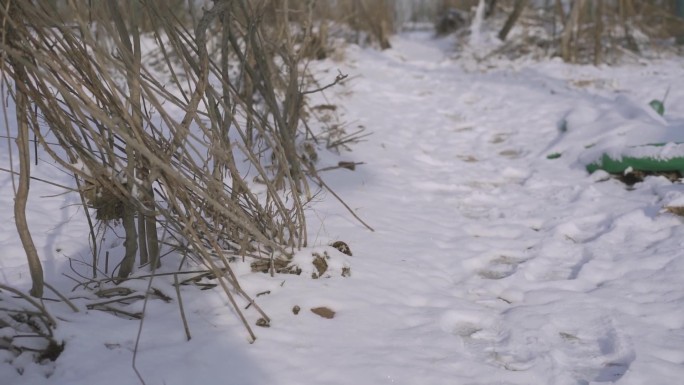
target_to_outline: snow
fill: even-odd
[[[557,61],[464,63],[450,58],[450,40],[433,40],[426,32],[396,35],[391,49],[383,52],[349,46],[342,62],[326,61],[315,65],[322,78],[335,76],[338,69],[352,79],[328,92],[328,102],[336,103],[345,121],[364,126],[373,134],[342,154],[320,153],[319,169],[346,160],[365,162],[354,171],[339,169],[323,173],[326,181],[375,232],[370,232],[324,192],[307,212],[312,247],[296,255],[306,265],[314,252],[328,252],[331,258],[331,276],[311,280],[311,268],[299,276],[250,273],[247,264],[235,263],[244,290],[257,298],[257,303],[273,319],[269,328],[254,327],[258,339],[252,344],[220,288],[204,291],[185,285],[181,290],[192,339],[186,342],[171,276],[156,277],[151,285],[173,298],[171,303],[149,299],[135,364],[147,384],[231,383],[240,384],[552,384],[559,385],[679,383],[684,376],[684,230],[681,219],[662,208],[684,202],[684,188],[661,177],[649,177],[630,189],[601,171],[589,176],[583,166],[598,152],[651,143],[680,141],[684,115],[677,107],[684,104],[684,66],[679,58],[613,67],[570,66]],[[47,280],[73,299],[81,311],[75,314],[63,303],[45,302],[60,324],[55,334],[67,343],[58,361],[39,366],[23,355],[15,359],[1,350],[0,384],[133,384],[139,382],[131,366],[139,322],[84,308],[84,304],[97,298],[62,274],[74,275],[66,257],[75,259],[74,270],[88,273],[77,261],[89,259],[88,233],[77,198],[45,183],[32,183],[28,219],[45,266]],[[0,281],[26,290],[30,285],[26,263],[14,229],[10,175],[0,172],[0,246]],[[70,176],[59,174],[43,154],[33,175],[67,184]],[[652,112],[647,104],[670,88],[663,118]],[[349,244],[354,256],[347,256],[325,246],[339,239]],[[334,319],[320,318],[309,309],[324,306],[336,312]],[[7,142],[0,142],[0,166],[8,168]],[[245,314],[253,326],[260,315],[251,307]],[[131,281],[127,286],[146,291],[146,281]],[[669,154],[684,151],[679,144],[661,148]],[[163,271],[172,271],[177,262],[170,255]],[[351,277],[340,276],[343,267],[351,267]],[[563,155],[557,159],[546,159],[554,151]],[[122,241],[109,238],[108,248]]]

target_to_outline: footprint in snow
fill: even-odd
[[[606,317],[599,319],[590,327],[579,329],[574,325],[567,323],[564,328],[559,328],[557,340],[557,351],[552,356],[558,365],[567,369],[579,384],[585,384],[601,382],[613,383],[621,378],[626,373],[635,357],[635,355],[628,338],[617,329],[610,318]]]
[[[442,316],[441,323],[442,330],[449,334],[459,337],[466,351],[473,355],[478,356],[487,355],[486,351],[490,348],[500,343],[508,338],[507,331],[503,329],[497,313],[481,310],[467,310],[463,309],[458,311],[448,311]]]
[[[534,359],[531,355],[510,354],[506,349],[511,332],[501,320],[499,315],[484,311],[470,311],[462,310],[447,312],[442,318],[442,329],[446,332],[459,338],[463,349],[477,361],[512,371],[524,371],[534,366]]]
[[[586,385],[598,383],[612,383],[618,381],[629,369],[635,358],[635,354],[629,337],[620,330],[610,316],[599,309],[589,307],[582,303],[576,303],[564,308],[550,308],[546,305],[520,307],[502,314],[500,322],[511,327],[507,339],[489,348],[489,363],[509,371],[525,370],[533,366],[546,366],[556,383]]]
[[[525,278],[530,281],[540,282],[547,281],[553,281],[574,280],[578,278],[587,264],[589,264],[595,257],[591,250],[583,246],[570,241],[559,239],[550,239],[542,241],[536,248],[534,252],[537,256],[526,266],[525,273]]]
[[[503,255],[490,261],[486,267],[477,271],[478,276],[485,279],[499,280],[513,275],[517,270],[519,265],[525,262],[527,260]]]
[[[510,159],[516,159],[521,157],[523,153],[519,150],[515,149],[508,149],[499,152],[499,155]]]
[[[579,304],[580,308],[568,308],[548,313],[549,308],[529,307],[520,307],[509,314],[505,312],[500,314],[487,310],[469,310],[449,311],[442,316],[441,325],[443,331],[458,338],[466,353],[478,361],[506,371],[516,372],[525,371],[533,367],[546,366],[550,379],[563,384],[587,385],[597,383],[614,383],[625,375],[636,357],[628,336],[619,330],[609,315],[593,316],[594,312]]]

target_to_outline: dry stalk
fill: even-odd
[[[180,289],[180,285],[178,279],[178,274],[173,274],[174,278],[174,284],[175,288],[180,312],[187,341],[191,340],[191,336],[187,320],[185,314]]]

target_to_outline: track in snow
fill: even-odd
[[[351,87],[352,94],[340,103],[374,134],[351,155],[369,164],[361,170],[360,184],[334,183],[337,190],[348,199],[377,230],[374,234],[355,232],[350,244],[358,248],[359,259],[354,261],[359,280],[365,280],[354,294],[377,302],[377,313],[388,306],[396,309],[396,319],[386,324],[384,336],[403,346],[407,362],[433,370],[429,375],[400,383],[443,383],[439,379],[464,377],[455,383],[489,384],[493,383],[520,384],[538,383],[571,384],[608,383],[619,381],[629,372],[638,352],[634,345],[644,337],[634,333],[641,327],[658,329],[656,338],[668,344],[668,324],[642,321],[645,314],[634,309],[636,301],[628,297],[635,284],[649,285],[654,276],[668,276],[663,267],[670,262],[682,266],[679,241],[668,242],[666,257],[654,248],[682,233],[678,219],[658,217],[657,198],[651,190],[629,192],[616,181],[597,182],[576,165],[548,160],[544,151],[558,137],[557,123],[570,106],[579,103],[590,108],[596,95],[572,88],[559,72],[495,70],[484,73],[464,73],[458,63],[448,60],[439,42],[418,34],[395,40],[393,50],[382,53],[356,52],[357,63],[349,70],[360,74]],[[355,227],[347,222],[337,227],[341,237],[348,236],[343,229]],[[636,377],[657,369],[640,365]],[[409,371],[391,378],[411,378],[416,374]],[[412,353],[410,340],[418,344]],[[653,264],[641,264],[647,257]],[[683,342],[681,330],[676,337]]]

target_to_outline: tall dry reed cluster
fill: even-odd
[[[242,289],[228,262],[233,257],[261,261],[289,260],[294,251],[307,245],[304,207],[311,195],[307,177],[316,172],[300,153],[307,94],[323,88],[311,84],[304,68],[316,40],[313,32],[313,2],[217,0],[205,10],[181,13],[176,2],[157,1],[45,2],[4,0],[0,2],[2,69],[3,80],[15,102],[18,170],[15,217],[33,279],[32,296],[42,297],[43,279],[40,260],[25,215],[30,176],[29,136],[33,136],[56,163],[74,176],[75,186],[90,216],[93,279],[97,276],[100,255],[93,224],[95,220],[119,222],[125,234],[124,251],[115,276],[119,281],[127,278],[137,265],[156,269],[160,264],[160,248],[169,242],[212,270],[241,318],[245,320],[233,297],[235,293],[253,302]]]

